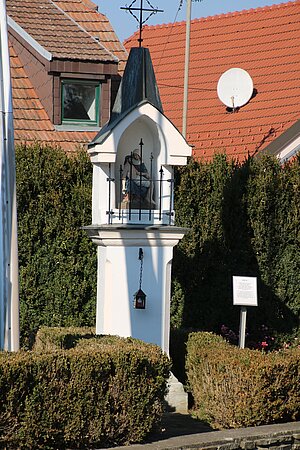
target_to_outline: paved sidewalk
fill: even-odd
[[[228,450],[237,448],[239,442],[244,441],[243,448],[255,448],[252,444],[249,446],[249,442],[259,441],[264,442],[271,441],[275,446],[276,440],[280,441],[281,437],[292,435],[296,436],[300,441],[300,422],[253,427],[218,431],[213,431],[206,425],[196,420],[190,417],[192,416],[173,413],[166,413],[162,422],[161,432],[152,436],[151,442],[124,447],[114,447],[114,450],[174,450],[207,449],[211,450],[224,449]],[[262,447],[269,448],[268,444],[261,444]],[[281,448],[285,450],[280,443],[277,449]]]

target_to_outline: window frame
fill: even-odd
[[[78,78],[62,78],[61,81],[61,100],[60,104],[61,112],[61,125],[76,125],[95,126],[99,126],[100,122],[100,109],[101,87],[101,82],[98,80],[93,80],[81,78],[77,79]],[[95,120],[64,118],[64,93],[65,91],[63,86],[67,84],[88,85],[95,87]]]

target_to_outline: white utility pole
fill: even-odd
[[[184,82],[184,89],[183,110],[183,114],[182,135],[186,138],[187,121],[188,103],[188,91],[189,73],[190,51],[190,38],[191,16],[191,0],[187,0],[186,21],[186,36],[185,59]]]
[[[13,120],[12,93],[7,23],[7,17],[5,0],[0,0],[0,120],[0,231],[0,349],[10,351],[15,351],[19,350],[19,282],[18,259],[17,228],[16,189],[14,140]]]

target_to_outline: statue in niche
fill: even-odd
[[[153,192],[153,180],[150,179],[149,173],[147,168],[141,158],[139,149],[135,149],[131,154],[126,156],[125,158],[123,170],[122,190],[123,196],[122,203],[130,204],[131,207],[136,208],[151,209],[156,205],[152,198]]]

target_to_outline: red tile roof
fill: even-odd
[[[193,20],[191,26],[190,70],[187,136],[188,142],[195,146],[194,153],[197,157],[210,158],[215,152],[226,151],[228,155],[241,159],[262,149],[291,126],[299,118],[300,100],[300,0],[287,3]],[[155,26],[145,26],[143,34],[143,45],[150,49],[165,114],[181,130],[182,118],[185,36],[185,22]],[[220,76],[231,67],[238,67],[246,70],[252,77],[256,94],[247,104],[234,113],[227,112],[217,95],[217,84]],[[125,42],[126,49],[137,45],[138,32]]]
[[[124,47],[120,42],[110,23],[105,15],[97,11],[97,6],[89,0],[53,0],[55,4],[61,8],[66,14],[74,20],[92,36],[98,39],[104,47],[118,57],[119,61],[119,72],[122,73],[124,69],[127,58],[127,53]]]
[[[92,36],[77,23],[68,16],[58,5],[51,1],[47,0],[7,0],[7,14],[45,49],[53,55],[53,57],[60,58],[87,60],[92,60],[115,61],[114,55],[105,48],[101,43],[96,41]]]
[[[107,18],[97,11],[97,6],[89,0],[6,0],[7,11],[8,15],[45,49],[58,59],[100,61],[113,62],[116,56],[119,60],[119,73],[123,72],[128,53],[118,39]],[[68,152],[72,152],[79,146],[88,144],[96,135],[98,131],[65,131],[56,129],[50,120],[28,76],[24,67],[12,46],[10,47],[14,113],[15,143],[32,143],[36,141],[60,146]]]

